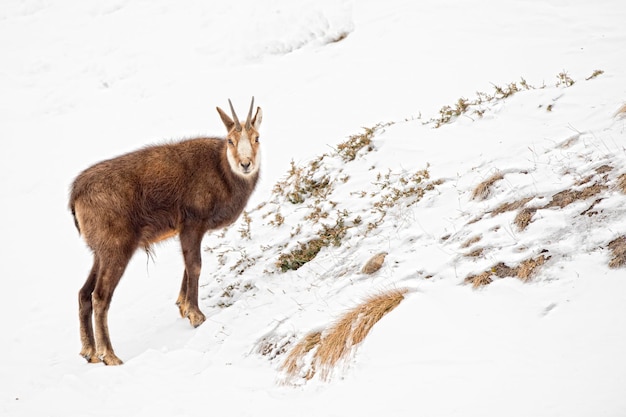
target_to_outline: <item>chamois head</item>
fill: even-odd
[[[229,99],[229,103],[232,115],[232,120],[221,108],[217,107],[218,112],[228,132],[227,137],[227,158],[232,171],[236,174],[242,177],[246,177],[258,172],[260,161],[259,134],[259,129],[262,119],[262,111],[259,106],[253,118],[252,116],[254,104],[254,98],[253,96],[245,124],[242,126]]]

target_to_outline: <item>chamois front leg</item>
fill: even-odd
[[[180,234],[180,239],[185,265],[185,270],[179,296],[177,302],[182,317],[187,317],[193,327],[197,327],[203,323],[206,319],[205,315],[200,310],[198,304],[198,282],[201,269],[201,244],[203,233],[201,229],[196,225],[190,226],[183,229]]]

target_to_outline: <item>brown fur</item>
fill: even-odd
[[[108,332],[107,313],[113,293],[131,257],[138,248],[148,249],[155,243],[179,234],[185,265],[183,279],[177,303],[182,316],[188,318],[193,326],[199,326],[206,319],[198,306],[198,282],[201,266],[201,241],[207,231],[221,228],[235,221],[243,210],[258,180],[258,160],[254,160],[259,146],[257,141],[261,115],[259,107],[254,118],[244,131],[251,142],[252,158],[247,158],[246,163],[256,164],[257,169],[248,175],[234,172],[227,158],[228,148],[238,164],[244,166],[237,154],[237,142],[242,139],[242,132],[237,130],[235,123],[218,108],[221,117],[228,131],[228,139],[212,138],[198,138],[149,147],[98,163],[82,172],[72,184],[69,205],[80,233],[95,255],[92,269],[79,293],[79,310],[82,347],[81,354],[90,362],[104,361],[108,365],[122,364],[121,360],[114,354]],[[92,322],[92,313],[94,318],[95,336]]]

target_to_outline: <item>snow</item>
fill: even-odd
[[[609,242],[626,233],[625,195],[616,185],[626,170],[626,119],[615,113],[626,102],[625,5],[619,1],[390,1],[270,0],[225,2],[109,1],[56,2],[8,0],[0,12],[0,138],[0,180],[4,244],[0,266],[0,328],[4,330],[0,359],[0,416],[193,416],[225,412],[238,416],[428,415],[433,416],[626,416],[626,284],[624,268],[609,268]],[[87,364],[79,355],[77,296],[91,265],[91,255],[76,232],[67,207],[68,186],[76,175],[93,163],[152,143],[204,134],[224,135],[215,106],[226,107],[228,97],[242,113],[253,95],[264,111],[262,180],[249,205],[249,236],[244,221],[205,237],[199,303],[208,320],[194,330],[174,306],[183,268],[177,240],[157,245],[154,261],[137,252],[116,291],[108,319],[113,345],[125,364],[119,367]],[[383,318],[329,380],[315,378],[286,385],[280,367],[286,350],[310,331],[324,329],[367,297],[392,288],[410,288],[404,302]],[[329,246],[297,271],[281,272],[276,263],[279,255],[314,237],[323,224],[333,226],[340,217],[350,226],[340,246]],[[313,178],[333,181],[327,196],[316,203],[313,195],[294,205],[273,187],[288,180],[291,161],[304,170],[325,154]],[[441,108],[522,78],[535,88],[482,104],[482,118],[470,111],[437,128],[430,122]],[[510,266],[544,254],[550,257],[529,281],[494,276],[492,284],[476,289],[463,281],[502,262]],[[407,191],[403,179],[427,168],[432,186],[418,202],[406,197],[382,211],[375,209],[388,190]],[[379,123],[369,152],[363,148],[351,162],[337,154],[337,145]],[[519,209],[495,215],[496,207],[528,197],[535,213],[524,231],[512,224]],[[596,183],[607,186],[597,194],[562,207],[547,206],[556,193],[582,189]],[[471,199],[474,188],[497,172],[504,174],[484,200]],[[370,256],[388,252],[383,268],[371,277],[358,272]],[[307,219],[318,205],[329,216],[316,223]],[[576,81],[571,87],[555,86],[562,71]],[[278,212],[285,219],[282,225],[270,224]],[[482,238],[466,248],[463,244],[476,235]],[[267,346],[275,347],[272,355],[259,353]],[[482,256],[465,256],[480,247]]]

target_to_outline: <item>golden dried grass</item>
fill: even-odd
[[[516,210],[524,206],[535,197],[526,197],[528,198],[521,199],[513,202],[507,203],[502,204],[492,211],[492,215],[498,215],[510,211]]]
[[[387,252],[382,252],[375,255],[366,262],[361,271],[362,273],[367,274],[372,274],[378,271],[382,266],[384,262]]]
[[[489,195],[491,191],[492,186],[498,181],[502,180],[504,178],[502,173],[498,172],[490,177],[484,181],[477,185],[472,194],[472,199],[477,200],[482,200],[486,199]]]
[[[626,103],[625,103],[617,110],[614,116],[614,117],[618,118],[622,118],[626,117]]]
[[[543,254],[535,258],[531,258],[523,261],[514,267],[509,266],[501,262],[495,265],[488,270],[476,275],[470,275],[463,281],[467,284],[471,284],[473,288],[479,288],[487,285],[493,282],[493,277],[495,276],[500,278],[511,277],[515,277],[525,282],[529,281],[533,277],[540,266],[544,265],[546,261],[550,259],[550,256]]]
[[[618,268],[626,265],[626,235],[618,237],[609,243],[608,247],[611,251],[613,256],[609,263],[609,267],[614,268]]]
[[[290,377],[294,377],[299,375],[304,366],[303,362],[304,358],[310,351],[319,346],[321,339],[321,332],[317,331],[308,334],[293,347],[287,356],[280,368]],[[312,366],[302,377],[307,380],[311,379],[315,375],[315,370]]]
[[[534,275],[536,270],[546,262],[549,258],[549,256],[542,255],[536,258],[527,260],[522,262],[516,269],[516,276],[520,279],[525,282],[530,280]]]
[[[482,235],[477,235],[470,238],[461,245],[462,248],[468,248],[472,245],[478,242],[482,239]]]
[[[471,258],[477,258],[482,256],[484,252],[484,248],[477,248],[463,255],[466,257]]]
[[[477,275],[472,275],[467,277],[464,282],[468,284],[471,284],[474,289],[476,289],[489,284],[493,281],[492,276],[492,271],[486,271],[482,273]]]
[[[605,185],[596,183],[581,190],[565,190],[555,194],[550,202],[546,206],[546,208],[555,207],[563,208],[577,201],[585,200],[598,194],[609,188]]]
[[[517,272],[516,268],[510,267],[504,263],[500,262],[491,269],[492,273],[500,278],[511,277],[515,277]]]
[[[601,174],[603,174],[611,172],[614,168],[611,166],[607,164],[605,164],[595,169],[596,173]]]
[[[620,175],[617,180],[617,186],[618,188],[621,192],[626,194],[626,173]]]
[[[407,289],[395,289],[371,297],[358,306],[344,314],[338,321],[323,333],[315,332],[308,335],[293,348],[281,366],[288,380],[299,377],[311,379],[317,372],[324,381],[329,378],[334,368],[352,352],[355,347],[365,339],[373,327],[380,319],[399,305],[408,291]],[[314,351],[309,363],[305,360],[311,351]]]
[[[514,220],[514,223],[518,228],[521,231],[525,230],[532,220],[533,215],[538,210],[535,208],[523,208],[517,215]]]

